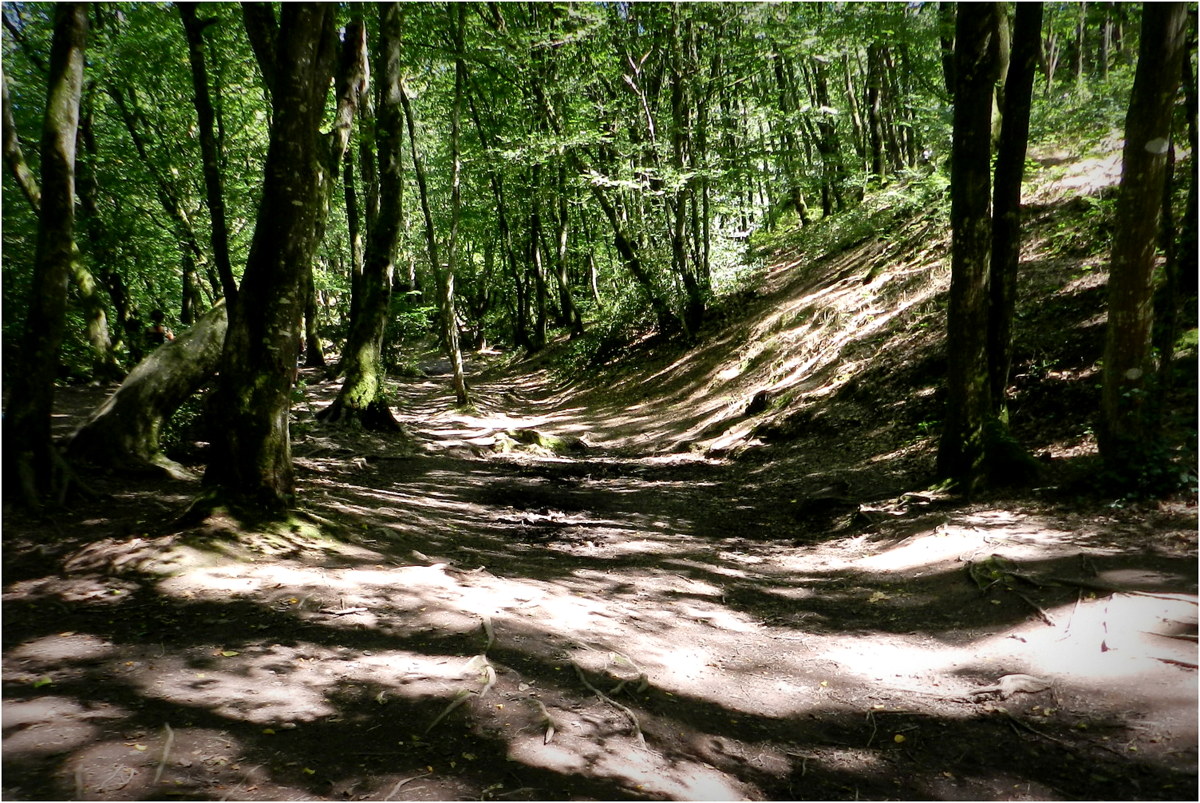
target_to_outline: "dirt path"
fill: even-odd
[[[401,382],[397,409],[414,439],[408,444],[334,435],[307,422],[334,389],[314,383],[295,430],[301,493],[314,515],[351,529],[353,536],[334,541],[299,523],[290,531],[248,535],[218,521],[202,532],[163,533],[163,524],[195,488],[186,484],[104,482],[113,499],[35,520],[5,511],[4,795],[6,799],[1196,799],[1196,575],[1194,510],[1109,512],[997,502],[963,507],[921,498],[878,509],[837,536],[814,537],[822,522],[853,520],[858,506],[819,489],[822,476],[764,476],[762,462],[726,463],[639,447],[639,432],[671,429],[670,410],[606,417],[536,373],[477,379],[474,413],[448,413],[446,384],[437,378]],[[494,451],[501,434],[531,430],[560,438],[561,454],[519,444]],[[1035,676],[1022,693],[979,692],[1014,672]]]

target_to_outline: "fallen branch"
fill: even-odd
[[[153,780],[153,784],[158,784],[164,771],[174,740],[174,733],[169,723],[164,723],[166,735],[165,741],[161,758],[156,770]]]
[[[335,609],[323,608],[318,611],[320,613],[333,616],[341,616],[366,612],[370,609],[366,607],[350,607],[352,608]]]
[[[383,801],[390,801],[403,786],[415,780],[431,775],[433,773],[423,773],[423,774],[400,780],[394,785],[388,795],[383,798]]]

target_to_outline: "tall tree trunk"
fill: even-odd
[[[196,15],[196,3],[185,2],[177,4],[187,39],[194,92],[193,99],[197,114],[207,201],[211,220],[211,245],[224,297],[228,306],[233,307],[237,289],[230,259],[222,177],[220,170],[220,157],[215,130],[215,117],[209,93],[207,71],[204,59],[202,32],[216,21],[215,17],[200,21]]]
[[[304,330],[305,345],[304,349],[305,357],[304,366],[311,368],[324,368],[326,364],[322,343],[319,335],[318,324],[317,292],[315,284],[314,272],[310,268],[307,272],[305,283]]]
[[[85,265],[76,245],[76,249],[71,265],[71,276],[75,284],[86,323],[86,336],[92,351],[92,374],[97,379],[119,379],[123,373],[117,362],[114,347],[110,338],[106,311],[93,275]],[[6,78],[3,84],[4,154],[5,161],[36,216],[41,215],[41,193],[36,180],[27,166],[12,116]],[[103,239],[96,201],[98,188],[85,160],[77,159],[77,183],[84,228],[98,253],[101,249]],[[76,154],[82,142],[86,141],[84,116],[77,130]]]
[[[952,273],[948,314],[948,397],[944,426],[937,459],[938,474],[969,494],[982,483],[985,452],[985,423],[988,419],[987,298],[991,244],[990,207],[990,162],[992,90],[999,69],[999,11],[995,3],[960,3],[956,15],[955,86],[951,178]]]
[[[555,262],[559,291],[560,306],[567,324],[571,330],[571,337],[575,338],[584,334],[583,322],[571,290],[568,272],[568,245],[569,233],[568,196],[565,167],[560,165],[558,171],[557,213],[556,224],[556,247]]]
[[[76,251],[74,239],[75,152],[82,88],[88,5],[80,3],[67,3],[56,6],[54,32],[49,65],[47,99],[41,138],[41,205],[30,294],[20,356],[21,368],[13,372],[9,402],[3,418],[4,484],[19,491],[28,504],[37,508],[41,496],[59,489],[54,481],[54,468],[59,459],[51,438],[51,419],[55,382],[65,328],[67,285]]]
[[[426,243],[431,266],[437,278],[440,317],[442,325],[443,344],[451,365],[453,383],[457,402],[460,406],[469,403],[469,393],[466,385],[458,334],[457,320],[454,305],[454,293],[453,276],[441,266],[435,226],[430,208],[425,171],[417,149],[415,119],[410,100],[402,82],[400,88],[400,97],[407,124],[411,154],[421,207],[425,223]],[[457,170],[457,154],[455,154],[455,170]]]
[[[530,210],[529,217],[527,263],[530,267],[534,285],[533,324],[530,351],[539,351],[545,347],[547,342],[547,292],[546,271],[542,256],[541,241],[542,230],[540,208],[541,164],[534,163],[530,171]]]
[[[1186,3],[1148,3],[1144,5],[1138,65],[1126,123],[1122,176],[1117,205],[1108,294],[1109,313],[1104,359],[1101,426],[1098,432],[1100,451],[1107,468],[1130,484],[1142,481],[1154,466],[1161,433],[1154,424],[1149,380],[1154,374],[1150,343],[1153,313],[1152,280],[1171,134],[1171,114],[1185,53]]]
[[[398,3],[380,3],[380,42],[374,71],[381,85],[380,102],[373,121],[373,137],[378,154],[379,211],[368,233],[361,277],[356,285],[357,301],[341,363],[345,379],[337,397],[318,417],[333,422],[351,422],[372,430],[399,431],[399,426],[392,414],[385,394],[382,344],[390,304],[395,255],[400,233],[400,208],[402,180],[402,146],[404,122],[400,96],[402,12]]]
[[[1198,225],[1200,218],[1198,207],[1198,179],[1200,175],[1200,166],[1194,156],[1188,160],[1188,187],[1185,211],[1182,223],[1178,248],[1179,254],[1180,291],[1182,298],[1195,300],[1200,289],[1200,271],[1197,266],[1198,253],[1200,249],[1198,242]],[[1185,108],[1189,152],[1195,155],[1200,144],[1197,136],[1198,114],[1197,75],[1190,51],[1195,49],[1196,26],[1196,14],[1189,14],[1192,46],[1183,60],[1183,87],[1185,95]]]
[[[283,5],[278,33],[274,83],[271,94],[273,115],[262,196],[247,264],[223,350],[214,408],[220,416],[204,481],[217,491],[216,498],[274,514],[294,503],[295,489],[288,424],[294,368],[298,354],[298,327],[304,304],[304,276],[314,252],[324,160],[328,152],[321,141],[320,128],[337,45],[332,7],[316,2]]]
[[[1076,90],[1081,92],[1084,88],[1086,42],[1087,2],[1084,0],[1076,4],[1077,16],[1075,31],[1075,38],[1072,62],[1075,81]]]
[[[882,100],[884,81],[882,59],[883,46],[877,43],[873,43],[868,46],[867,88],[867,102],[869,137],[870,171],[873,176],[880,178],[884,177],[885,167],[884,157],[885,145]]]
[[[1005,85],[1001,131],[995,169],[988,339],[989,381],[992,413],[1003,417],[1012,353],[1012,324],[1015,308],[1017,278],[1021,247],[1021,191],[1028,137],[1033,84],[1041,38],[1042,4],[1038,2],[1017,4],[1010,64]]]
[[[953,99],[956,81],[954,68],[956,4],[951,2],[938,2],[938,25],[941,53],[942,71],[945,89],[948,96]]]
[[[441,282],[441,304],[445,312],[448,355],[451,361],[452,379],[458,405],[463,406],[470,402],[459,341],[455,294],[455,281],[457,270],[458,240],[461,212],[461,161],[460,142],[462,101],[465,88],[464,36],[466,4],[458,4],[451,28],[451,38],[455,54],[455,75],[453,100],[451,110],[451,152],[452,164],[451,187],[451,224],[448,241],[447,262],[444,273],[439,275]]]

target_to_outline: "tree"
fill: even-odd
[[[294,367],[298,356],[299,322],[303,313],[305,272],[314,254],[325,157],[319,133],[336,51],[332,7],[314,2],[283,5],[278,29],[273,29],[275,48],[271,89],[272,122],[260,204],[250,251],[223,350],[214,404],[218,417],[204,481],[217,499],[268,513],[276,513],[293,503],[295,490],[288,423]]]
[[[223,182],[220,169],[219,145],[215,132],[215,116],[209,93],[208,78],[203,49],[203,31],[218,20],[214,17],[202,20],[196,16],[196,3],[177,3],[187,40],[189,57],[193,80],[193,99],[197,114],[207,200],[211,219],[211,244],[226,304],[233,305],[237,290],[229,254]]]
[[[1020,226],[1021,194],[1028,138],[1032,91],[1040,42],[1042,4],[1038,2],[1018,3],[1015,17],[1011,56],[1005,84],[1000,137],[997,152],[993,198],[988,321],[988,362],[992,414],[1004,417],[1005,396],[1012,359],[1012,322],[1015,310],[1017,278],[1021,246]]]
[[[1154,374],[1150,345],[1153,320],[1153,277],[1165,179],[1171,140],[1171,118],[1184,55],[1187,5],[1182,3],[1146,3],[1143,8],[1142,29],[1137,68],[1126,121],[1123,169],[1117,205],[1108,290],[1108,318],[1104,357],[1101,420],[1098,432],[1099,447],[1107,469],[1126,482],[1136,482],[1152,471],[1156,462],[1161,460],[1160,431],[1151,408],[1149,380]]]
[[[362,270],[354,286],[355,302],[341,364],[345,379],[336,399],[318,415],[321,420],[355,422],[369,429],[396,431],[400,427],[392,416],[384,391],[384,372],[381,357],[382,342],[390,304],[395,255],[400,232],[400,207],[402,187],[402,141],[404,122],[400,98],[402,13],[398,3],[380,3],[380,39],[375,69],[381,88],[379,105],[373,119],[364,121],[365,125],[374,125],[373,134],[366,139],[375,143],[378,152],[379,210],[372,218],[366,242]],[[374,154],[364,152],[365,158],[375,158]],[[369,90],[363,85],[362,95]],[[348,210],[357,208],[348,203]]]
[[[54,38],[49,62],[47,99],[40,146],[41,190],[33,279],[21,351],[22,367],[13,377],[10,400],[4,415],[5,475],[10,483],[17,482],[26,502],[36,506],[41,495],[58,490],[52,473],[60,460],[51,439],[51,416],[61,345],[64,337],[68,278],[77,253],[74,240],[75,202],[75,153],[83,83],[84,51],[88,26],[86,4],[66,3],[55,7]]]
[[[409,135],[409,142],[420,202],[425,223],[425,238],[430,263],[437,279],[439,312],[443,347],[451,364],[452,378],[457,402],[460,406],[469,403],[469,395],[466,383],[458,334],[457,317],[455,312],[454,275],[440,260],[436,229],[431,209],[425,167],[417,149],[415,115],[407,91],[401,81],[400,96]],[[456,156],[453,170],[456,181],[459,167]]]
[[[985,456],[985,424],[989,419],[987,344],[987,299],[991,246],[990,189],[990,161],[992,90],[999,73],[999,39],[1000,11],[996,3],[958,4],[955,37],[955,84],[951,181],[951,283],[948,314],[948,393],[946,417],[937,458],[938,473],[969,493],[982,484]]]

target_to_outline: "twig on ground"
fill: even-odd
[[[485,614],[481,616],[484,631],[487,637],[487,641],[483,650],[485,654],[493,645],[495,641],[495,635],[492,622],[490,616]]]
[[[162,755],[153,779],[153,784],[158,784],[165,768],[174,740],[174,732],[168,722],[164,723],[164,727],[166,735]]]
[[[433,773],[423,773],[423,774],[400,780],[395,784],[391,790],[383,799],[383,801],[390,801],[403,786],[415,780],[431,775]]]
[[[549,713],[545,705],[539,699],[531,696],[530,698],[538,708],[543,718],[542,724],[545,729],[543,744],[549,744],[552,740],[556,732],[556,723]]]

